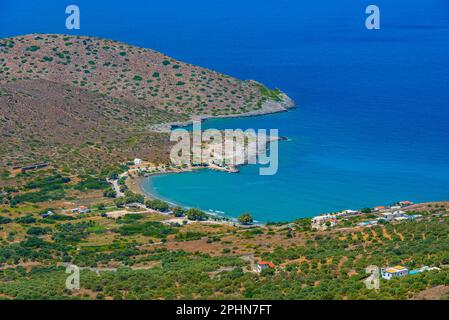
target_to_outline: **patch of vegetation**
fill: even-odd
[[[150,222],[128,224],[121,226],[117,229],[117,232],[124,236],[134,235],[141,234],[145,236],[153,237],[158,238],[166,238],[168,235],[176,233],[178,231],[175,228],[166,226],[160,222],[148,221]]]
[[[148,200],[144,203],[147,207],[157,211],[164,212],[170,211],[169,210],[169,204],[164,201],[157,199],[153,200]]]
[[[187,218],[190,220],[198,221],[207,220],[207,214],[202,211],[195,208],[192,208],[188,210],[187,209],[186,214]]]
[[[262,85],[260,85],[260,91],[263,97],[265,98],[279,102],[282,102],[283,100],[283,96],[282,92],[278,89],[270,89]]]
[[[0,216],[0,225],[3,224],[7,224],[12,222],[13,220],[11,218]]]
[[[105,179],[95,177],[87,176],[88,177],[84,177],[82,181],[78,182],[78,184],[74,187],[78,190],[84,191],[87,190],[105,190],[110,188],[109,184],[104,180]]]
[[[28,47],[27,46],[26,51],[34,52],[39,50],[40,48],[40,46],[33,45],[33,46]]]
[[[175,236],[175,240],[178,241],[187,241],[198,240],[208,235],[200,232],[193,232],[189,231],[184,233],[179,233]]]

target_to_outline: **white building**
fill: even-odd
[[[262,270],[270,268],[273,269],[275,268],[275,265],[271,262],[263,261],[259,261],[257,264],[256,268],[256,272],[261,272]]]
[[[85,206],[81,206],[77,208],[71,210],[72,213],[78,213],[82,214],[89,213],[92,211],[87,207]]]
[[[326,230],[329,228],[335,227],[337,225],[336,216],[337,215],[326,214],[324,215],[317,216],[313,218],[312,217],[311,224],[312,229],[319,230]]]
[[[396,277],[403,277],[409,274],[409,270],[405,267],[399,265],[394,267],[382,268],[381,270],[381,274],[383,279],[389,280]]]
[[[379,218],[386,221],[390,221],[394,220],[399,221],[408,219],[407,218],[407,216],[405,212],[398,210],[397,211],[391,212],[385,212],[381,213],[381,218]]]
[[[134,160],[134,165],[141,165],[142,164],[142,160],[137,158],[135,159]]]
[[[349,216],[356,215],[360,213],[359,211],[353,210],[347,209],[349,210],[345,210],[336,214],[336,216]]]
[[[385,212],[381,213],[381,219],[387,221],[392,221],[394,218],[394,214],[391,212]]]
[[[332,219],[336,219],[336,215],[326,214],[324,215],[317,216],[313,218],[312,217],[312,222],[315,223],[322,223]]]

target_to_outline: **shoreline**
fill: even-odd
[[[435,201],[420,203],[415,203],[408,201],[401,201],[390,205],[371,208],[371,212],[365,212],[361,209],[357,210],[344,210],[332,212],[311,215],[310,217],[302,217],[287,221],[271,221],[263,222],[255,220],[251,225],[243,225],[238,222],[238,218],[219,213],[219,211],[214,211],[210,209],[200,209],[211,217],[205,221],[193,221],[187,223],[214,223],[245,227],[262,227],[266,226],[270,223],[277,224],[283,224],[290,225],[298,220],[311,219],[312,229],[317,230],[329,230],[335,228],[338,224],[338,228],[344,228],[341,224],[336,222],[339,219],[344,219],[357,217],[363,219],[368,219],[369,215],[375,215],[379,217],[376,220],[382,219],[382,214],[400,214],[402,220],[409,220],[402,218],[408,212],[415,212],[426,208],[429,204],[440,203],[449,205],[449,202],[441,201]],[[148,173],[143,176],[137,175],[133,175],[131,179],[129,173],[125,183],[131,191],[143,195],[145,198],[153,200],[158,199],[168,203],[170,206],[179,206],[187,209],[191,208],[159,197],[150,192],[143,191],[142,184],[146,178],[150,179],[153,176],[169,174],[177,174],[191,172],[204,169],[215,170],[204,166],[181,169],[167,170],[163,172],[158,172]],[[358,223],[355,227],[368,228],[377,224],[372,219]],[[421,216],[412,216],[411,220]],[[330,226],[325,225],[327,222],[331,222]]]
[[[179,174],[191,172],[195,170],[205,170],[203,169],[215,170],[209,168],[203,167],[199,167],[191,170],[187,170],[174,172],[160,172],[156,173],[148,174],[144,176],[133,176],[132,183],[128,183],[129,179],[128,178],[126,184],[130,190],[138,194],[143,195],[146,199],[153,200],[161,200],[167,203],[171,206],[177,206],[181,207],[185,209],[190,209],[190,207],[175,203],[161,198],[149,192],[145,192],[142,187],[143,180],[150,179],[154,176],[170,174]],[[231,226],[244,226],[239,223],[236,217],[228,216],[207,210],[202,210],[209,216],[217,218],[216,220],[194,221],[188,221],[188,223],[223,224]],[[253,224],[247,226],[253,227],[265,226],[266,224],[255,220]],[[169,222],[173,222],[180,219],[185,221],[185,218],[173,218],[168,220]]]
[[[162,199],[156,195],[150,192],[143,190],[142,185],[145,180],[155,176],[171,174],[178,174],[189,173],[202,170],[211,170],[216,171],[227,172],[224,170],[215,170],[217,169],[201,166],[197,167],[191,167],[187,169],[178,169],[171,171],[160,172],[148,173],[141,176],[133,175],[131,179],[129,173],[127,181],[126,179],[126,184],[131,191],[138,194],[143,195],[146,199],[155,200],[161,200],[167,203],[172,206],[179,206],[185,208],[191,208],[186,206],[178,204],[168,200]],[[232,220],[237,218],[224,215],[220,215],[216,213],[206,210],[206,213],[217,217]]]
[[[286,112],[296,108],[295,102],[288,96],[283,92],[283,101],[278,102],[273,100],[269,100],[264,102],[261,109],[257,110],[250,111],[246,113],[239,114],[219,115],[215,116],[211,115],[199,116],[198,118],[185,121],[178,121],[152,125],[148,126],[149,130],[158,132],[169,133],[173,129],[186,127],[192,125],[194,120],[205,121],[205,120],[214,119],[241,118],[254,117]]]
[[[152,200],[161,200],[167,203],[171,206],[177,206],[181,207],[185,209],[190,209],[190,207],[173,202],[169,200],[163,199],[152,193],[144,191],[142,187],[144,180],[149,179],[154,176],[164,175],[171,174],[176,174],[191,173],[197,171],[204,170],[208,170],[226,172],[225,170],[217,170],[213,168],[202,166],[197,167],[190,167],[187,169],[178,169],[170,171],[147,173],[142,176],[136,175],[130,175],[129,172],[130,171],[126,172],[128,177],[125,183],[128,188],[133,192],[142,195],[147,199]],[[240,225],[236,217],[231,216],[212,211],[209,209],[200,209],[210,216],[218,219],[217,221],[209,220],[209,222],[214,222],[234,225],[236,224]],[[254,219],[254,223],[248,226],[256,227],[257,226],[265,226],[267,222],[261,222]],[[197,221],[200,222],[208,222],[206,221]]]
[[[164,168],[162,170],[152,164],[147,163],[147,164],[134,167],[125,172],[121,176],[127,176],[125,183],[129,190],[137,194],[143,195],[147,199],[154,200],[158,199],[168,203],[169,205],[178,206],[189,209],[187,206],[175,203],[169,200],[163,199],[153,193],[143,190],[142,186],[144,179],[149,179],[154,176],[172,174],[192,173],[193,172],[207,169],[209,170],[234,174],[240,172],[239,167],[248,165],[248,163],[244,163],[239,165],[235,165],[222,167],[215,164],[208,164],[193,166],[191,165],[184,168],[174,167]],[[206,213],[217,218],[226,219],[230,222],[237,223],[237,217],[228,216],[220,213],[217,211],[212,211],[209,209],[203,209]],[[274,141],[288,141],[287,137],[280,136],[275,139],[269,139],[266,143],[268,145]],[[255,221],[253,225],[265,225],[265,222]],[[140,176],[138,172],[144,173]],[[150,170],[153,172],[148,172]]]
[[[158,132],[167,133],[171,132],[173,129],[185,127],[192,125],[194,120],[198,120],[202,122],[211,119],[241,118],[262,116],[267,115],[290,111],[296,107],[295,103],[289,96],[282,92],[282,101],[269,100],[264,102],[260,110],[255,110],[240,114],[220,115],[216,116],[210,115],[203,116],[196,119],[191,119],[187,121],[171,122],[153,125],[148,126],[149,130]],[[239,173],[238,166],[232,167],[222,167],[210,164],[207,166],[191,166],[187,168],[182,168],[173,170],[156,172],[152,173],[147,173],[143,176],[135,175],[130,176],[130,169],[125,173],[128,177],[125,183],[132,192],[142,195],[146,198],[151,200],[158,199],[162,200],[171,205],[185,207],[175,203],[161,199],[155,195],[149,192],[145,192],[142,188],[142,184],[145,179],[153,176],[160,175],[192,172],[195,170],[207,169],[217,171],[232,173]],[[224,219],[228,219],[227,223],[238,223],[236,218],[211,212],[207,209],[206,213],[213,216]],[[277,140],[280,141],[288,141],[288,138],[279,136]],[[265,225],[265,223],[255,221],[254,225]],[[271,140],[266,143],[268,144],[273,141]]]

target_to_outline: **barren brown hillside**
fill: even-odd
[[[118,42],[89,37],[33,34],[0,40],[0,84],[13,82],[18,80],[43,79],[62,84],[67,84],[110,95],[111,97],[125,99],[131,102],[179,113],[202,115],[228,115],[244,113],[261,109],[263,102],[270,98],[276,99],[279,92],[270,90],[253,81],[243,81],[203,68],[181,62],[149,49],[139,48]]]
[[[168,139],[167,134],[149,131],[150,126],[189,120],[194,116],[206,117],[264,113],[284,110],[291,105],[291,100],[278,90],[271,90],[254,81],[243,81],[206,69],[181,62],[151,50],[132,46],[113,41],[89,37],[35,34],[0,40],[0,166],[12,166],[44,161],[73,169],[86,168],[102,168],[106,165],[113,165],[135,157],[158,161],[167,161]]]
[[[117,99],[71,86],[43,80],[15,81],[0,87],[0,110],[1,138],[0,142],[1,166],[21,165],[38,161],[48,161],[73,168],[82,167],[99,168],[135,157],[163,161],[167,158],[165,150],[168,146],[168,135],[149,131],[146,126],[150,124],[171,121],[175,119],[174,115],[164,111]]]

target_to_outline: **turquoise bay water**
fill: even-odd
[[[337,210],[387,204],[402,200],[422,201],[449,200],[449,4],[447,0],[375,1],[381,9],[381,31],[369,31],[364,28],[365,8],[369,3],[351,0],[334,1],[330,0],[205,1],[173,1],[169,4],[153,1],[136,1],[126,7],[119,1],[76,1],[81,10],[81,30],[70,32],[64,29],[64,6],[58,1],[33,2],[19,1],[0,3],[0,37],[39,32],[66,33],[104,37],[158,50],[178,59],[213,69],[243,79],[255,79],[272,87],[279,87],[296,101],[298,108],[291,112],[254,118],[209,120],[203,126],[217,128],[279,128],[280,134],[292,140],[280,144],[279,173],[274,176],[258,176],[258,166],[242,166],[240,175],[207,171],[154,177],[142,184],[144,189],[165,199],[182,205],[222,211],[233,217],[249,210],[259,221],[282,221]],[[46,15],[46,20],[35,19],[36,15]]]
[[[292,112],[254,119],[209,120],[206,127],[237,127],[245,128],[255,123],[262,127],[273,124],[292,123],[284,126],[282,133],[290,137],[291,141],[279,143],[280,165],[278,174],[274,176],[258,176],[258,166],[242,166],[240,174],[232,174],[203,170],[195,172],[151,177],[142,184],[143,189],[162,198],[182,205],[222,211],[231,216],[247,211],[251,212],[261,221],[284,221],[330,211],[387,204],[404,199],[410,199],[416,202],[447,199],[449,175],[447,169],[447,158],[443,158],[438,155],[446,151],[436,149],[425,143],[418,147],[415,139],[404,141],[390,141],[400,139],[399,132],[389,138],[384,135],[385,140],[379,148],[380,142],[369,137],[371,130],[395,132],[395,123],[390,126],[366,128],[366,136],[354,136],[354,127],[340,123],[338,129],[330,125],[334,120],[329,119],[329,125],[323,126],[323,122],[310,121],[311,116],[305,110],[300,108]]]
[[[387,204],[403,200],[422,201],[447,200],[449,196],[449,55],[449,22],[446,15],[438,16],[437,6],[420,14],[420,5],[410,10],[410,16],[404,17],[398,7],[389,5],[382,31],[371,33],[352,24],[353,20],[344,21],[351,10],[324,14],[330,20],[310,24],[300,23],[272,22],[270,31],[264,41],[257,38],[242,48],[233,48],[232,52],[240,59],[240,74],[245,78],[254,78],[282,88],[297,102],[298,109],[287,113],[251,118],[209,120],[203,126],[207,128],[279,128],[281,135],[288,136],[292,141],[280,143],[279,173],[274,176],[258,176],[258,166],[246,166],[236,175],[205,170],[198,172],[154,177],[143,184],[143,189],[168,200],[184,205],[222,211],[233,217],[248,210],[260,221],[282,221],[337,210]],[[338,15],[343,22],[332,29]],[[310,19],[321,17],[313,14]]]

